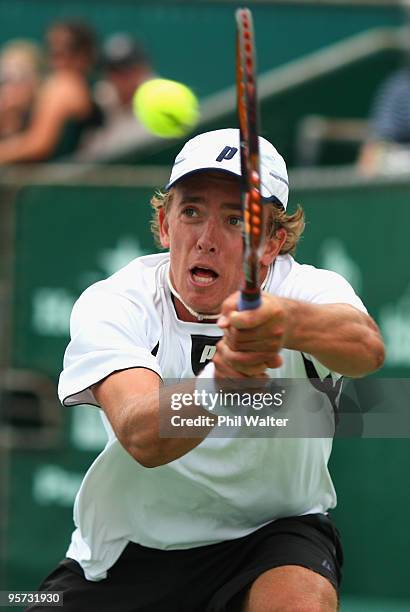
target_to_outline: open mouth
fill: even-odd
[[[195,266],[190,269],[190,274],[192,279],[194,283],[199,284],[205,286],[210,284],[216,280],[220,276],[217,272],[210,268],[197,266]]]

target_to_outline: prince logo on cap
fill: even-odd
[[[224,160],[228,160],[232,159],[234,155],[238,152],[238,148],[234,147],[226,146],[225,147],[221,152],[216,159],[216,161],[221,162]]]

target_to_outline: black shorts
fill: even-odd
[[[339,535],[331,519],[323,514],[312,514],[303,516],[279,519],[242,538],[197,548],[164,551],[145,547],[130,542],[118,560],[108,571],[107,579],[97,582],[87,581],[79,564],[71,559],[64,559],[39,587],[40,591],[62,591],[64,599],[63,612],[236,612],[240,610],[247,591],[256,578],[269,569],[286,565],[296,565],[308,568],[327,578],[338,592],[343,558]],[[34,605],[25,610],[49,612],[50,608]]]

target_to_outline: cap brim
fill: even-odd
[[[223,169],[219,167],[211,166],[203,166],[205,167],[195,169],[185,173],[177,177],[170,181],[165,185],[165,189],[168,190],[176,184],[181,179],[201,172],[214,171],[226,174],[237,177],[239,179],[241,178],[241,174],[231,170]],[[280,206],[284,211],[285,209],[283,204],[277,197],[273,195],[265,196],[261,192],[262,200]]]
[[[209,172],[213,171],[231,175],[240,178],[241,176],[240,174],[233,171],[213,166],[205,166],[200,168],[196,168],[181,175],[176,177],[165,186],[165,189],[170,189],[176,183],[183,178],[202,172]]]

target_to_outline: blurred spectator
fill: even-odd
[[[403,66],[385,79],[376,93],[370,118],[370,134],[360,153],[358,167],[361,174],[369,176],[379,174],[405,171],[410,173],[410,0],[401,0],[406,27],[403,31],[402,43],[403,47]]]
[[[399,171],[405,168],[410,172],[410,65],[395,72],[383,82],[376,95],[370,120],[370,137],[363,147],[359,159],[359,169],[362,174],[369,175],[391,171]]]
[[[137,88],[145,81],[155,76],[149,59],[142,45],[127,33],[115,33],[104,43],[102,57],[103,79],[95,85],[95,98],[99,106],[103,109],[104,117],[104,126],[88,136],[83,142],[78,157],[82,159],[95,160],[112,157],[133,147],[147,137],[147,132],[134,116],[132,109],[132,99]]]
[[[35,98],[40,83],[43,64],[41,51],[38,46],[27,40],[13,40],[5,45],[0,51],[0,140],[11,136],[23,130],[27,127]]]
[[[94,32],[84,23],[72,21],[63,21],[54,24],[48,29],[46,37],[50,68],[50,74],[39,90],[31,121],[24,131],[0,143],[0,164],[29,161],[42,161],[68,155],[75,151],[85,130],[101,122],[101,116],[92,99],[90,87],[87,80],[87,75],[92,68],[96,58],[96,50]]]

